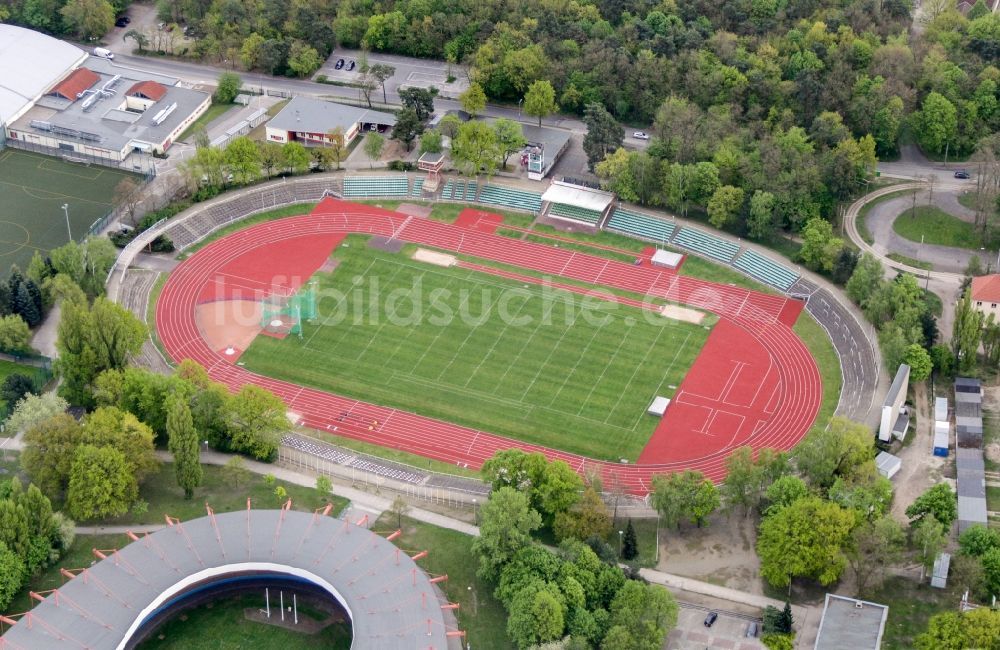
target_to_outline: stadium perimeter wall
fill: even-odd
[[[123,249],[109,272],[106,285],[108,297],[117,302],[122,281],[135,257],[155,238],[220,206],[252,197],[253,208],[241,210],[217,220],[211,229],[199,234],[198,239],[184,246],[179,247],[181,251],[220,229],[256,214],[289,205],[317,201],[328,194],[341,195],[344,171],[330,173],[294,178],[285,178],[226,193],[194,206],[170,219],[158,223],[138,236]],[[291,450],[285,450],[282,464],[307,469],[356,484],[361,480],[364,485],[373,487],[378,491],[384,488],[435,503],[474,506],[481,498],[481,483],[471,479],[414,468],[423,473],[436,475],[443,478],[442,485],[416,486],[384,477],[367,475],[354,468],[340,468],[334,464],[312,461]],[[641,517],[646,516],[655,517],[656,513],[643,502],[618,504],[632,511],[629,516]],[[845,361],[835,345],[843,376]],[[276,188],[284,189],[282,200],[277,200]],[[605,501],[614,501],[614,495],[604,494]],[[422,196],[412,200],[428,200]],[[696,251],[688,252],[700,257]],[[840,400],[844,398],[842,389]]]

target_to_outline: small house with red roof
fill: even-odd
[[[971,285],[971,298],[973,306],[978,310],[987,315],[993,314],[996,319],[1000,322],[1000,274],[992,274],[973,278]]]

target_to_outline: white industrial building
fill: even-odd
[[[54,154],[121,164],[134,152],[162,154],[211,104],[210,94],[178,86],[176,79],[116,66],[106,59],[90,56],[79,48],[34,31],[8,25],[0,25],[0,118],[7,144]]]

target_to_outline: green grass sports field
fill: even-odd
[[[0,150],[0,263],[0,276],[6,275],[12,263],[25,268],[36,250],[43,254],[66,243],[69,237],[62,205],[67,203],[73,239],[82,240],[93,222],[111,210],[115,186],[129,173],[95,165],[89,166],[67,162],[59,158],[8,148]]]
[[[304,324],[302,338],[258,336],[239,360],[247,369],[265,375],[427,415],[526,441],[602,459],[637,458],[658,421],[644,412],[655,395],[672,396],[702,348],[710,330],[704,326],[670,320],[655,313],[595,299],[584,300],[582,296],[458,267],[441,267],[410,259],[411,248],[394,254],[369,248],[362,237],[350,237],[333,254],[339,265],[332,273],[316,273],[319,317]],[[413,303],[420,303],[419,318],[414,312]]]

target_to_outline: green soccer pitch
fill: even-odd
[[[353,236],[335,251],[336,270],[314,275],[318,297],[318,318],[304,324],[301,338],[258,336],[239,360],[246,368],[256,373],[418,413],[525,441],[605,460],[636,459],[659,421],[644,412],[655,395],[672,396],[704,345],[709,327],[671,320],[654,313],[533,284],[523,283],[460,267],[439,267],[410,259],[411,247],[395,254],[368,248],[363,237]],[[418,320],[413,314],[413,287],[423,309]],[[397,319],[387,318],[390,304],[396,304]]]
[[[73,239],[80,241],[86,236],[91,225],[111,210],[115,188],[123,177],[132,176],[141,184],[141,178],[126,172],[100,166],[66,162],[59,158],[8,148],[0,150],[0,263],[0,276],[6,276],[12,263],[24,270],[36,250],[44,256],[49,250],[64,245],[70,239],[62,204],[68,204],[69,221]]]

